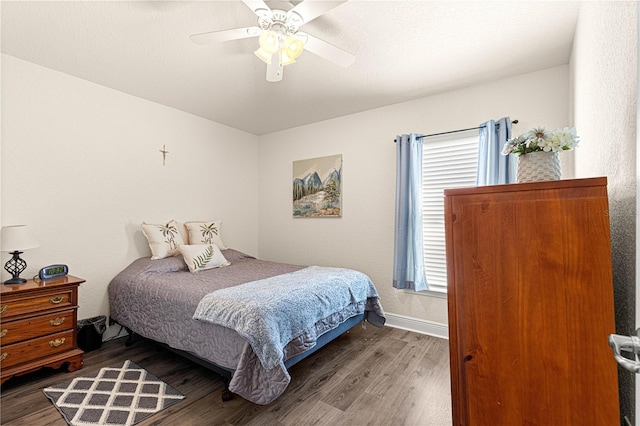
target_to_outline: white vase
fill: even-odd
[[[549,152],[540,151],[524,154],[519,156],[517,175],[517,180],[519,183],[526,182],[545,181],[550,180],[559,180],[561,177],[561,168],[559,158],[557,152]]]

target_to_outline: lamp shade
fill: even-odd
[[[40,245],[28,229],[26,225],[16,225],[14,226],[8,226],[2,227],[0,241],[1,250],[6,252],[19,251],[39,247]]]
[[[264,62],[268,64],[271,64],[272,58],[272,53],[270,53],[266,51],[261,48],[259,48],[254,52],[258,58],[259,58]]]
[[[289,57],[287,53],[287,49],[281,49],[280,54],[280,61],[281,65],[285,66],[296,62],[294,58]]]
[[[280,43],[278,34],[273,31],[267,31],[262,32],[259,37],[259,44],[262,49],[267,52],[271,54],[275,53],[278,49]]]
[[[292,36],[287,36],[285,42],[286,52],[288,57],[294,61],[303,53],[304,47],[304,43],[300,40]]]

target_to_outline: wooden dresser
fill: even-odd
[[[1,383],[14,376],[31,372],[43,367],[60,368],[64,363],[68,363],[68,370],[73,371],[83,367],[83,351],[77,347],[77,326],[78,286],[85,281],[72,275],[42,281],[28,280],[25,284],[13,285],[1,285],[0,304],[0,361]]]
[[[620,425],[616,363],[607,342],[608,335],[615,332],[608,204],[606,178],[593,178],[445,190],[445,218],[448,280],[448,300],[453,420],[454,425]]]

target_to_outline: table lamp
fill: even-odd
[[[4,284],[18,284],[26,282],[26,279],[18,277],[25,270],[27,263],[18,256],[24,252],[20,251],[41,246],[29,231],[25,225],[15,225],[2,227],[0,240],[1,250],[12,254],[12,258],[4,265],[4,269],[12,275],[12,278],[4,282]]]

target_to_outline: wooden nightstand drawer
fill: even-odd
[[[52,291],[45,294],[39,294],[21,298],[16,300],[10,299],[3,299],[0,305],[0,318],[4,321],[10,318],[27,313],[31,313],[48,310],[69,307],[74,305],[73,294],[72,289],[60,289],[57,291]]]
[[[59,368],[66,366],[69,371],[74,371],[83,367],[83,352],[77,346],[77,325],[78,291],[79,286],[85,280],[68,275],[47,280],[29,280],[22,284],[0,286],[0,385],[13,376],[26,374],[44,367]]]
[[[74,348],[74,330],[69,330],[64,332],[58,333],[10,345],[3,345],[0,351],[0,364],[3,369],[9,368],[15,365],[27,362],[70,350]]]
[[[74,328],[74,309],[61,312],[57,312],[37,317],[3,323],[0,327],[0,343],[2,346],[50,334],[67,330]]]

